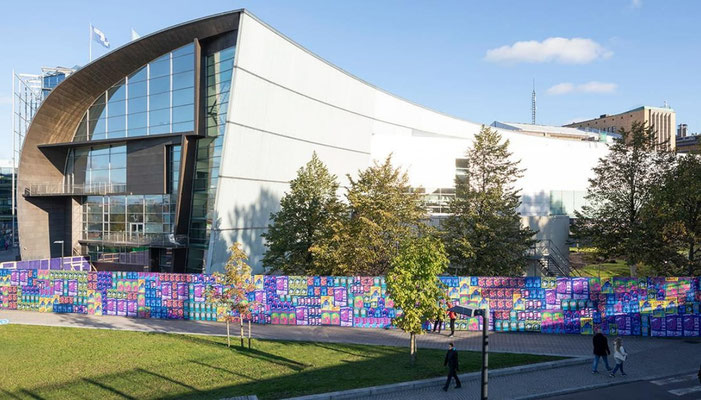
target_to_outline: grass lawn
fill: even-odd
[[[600,277],[604,278],[609,277],[630,277],[630,267],[622,260],[617,260],[613,263],[589,264],[583,267],[578,268],[578,270],[582,276]],[[640,265],[637,269],[637,275],[641,277],[653,276],[652,273],[648,267],[644,265]]]
[[[0,330],[0,398],[27,399],[174,399],[210,399],[255,394],[262,399],[273,399],[427,378],[444,375],[443,350],[419,349],[417,365],[408,367],[408,349],[383,346],[254,340],[252,350],[226,347],[226,338],[218,337],[16,325],[1,325]],[[490,357],[490,369],[554,360],[559,357],[494,353]],[[481,359],[479,352],[461,352],[461,371],[478,371]]]

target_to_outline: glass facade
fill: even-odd
[[[189,132],[193,130],[195,114],[194,105],[194,44],[189,44],[157,58],[130,75],[122,79],[98,97],[88,109],[78,126],[73,141],[78,142],[169,133]]]
[[[172,234],[175,208],[170,195],[130,195],[126,196],[88,196],[83,206],[83,240],[120,240],[147,241],[151,239],[162,239],[165,235]]]
[[[209,241],[209,237],[213,221],[213,211],[224,137],[234,61],[235,47],[230,47],[206,57],[206,76],[205,121],[206,138],[200,139],[197,143],[196,159],[189,234],[189,249],[187,267],[187,272],[201,272]]]
[[[12,236],[13,231],[13,227],[16,223],[13,213],[12,205],[13,187],[13,168],[0,168],[0,249],[4,250],[6,246],[11,246],[14,240]]]
[[[179,187],[180,174],[181,154],[181,145],[173,145],[167,147],[167,193],[177,195]]]
[[[118,187],[123,187],[121,191],[126,191],[126,169],[127,163],[126,144],[117,144],[115,145],[110,145],[83,147],[71,149],[68,154],[64,176],[66,186],[71,187],[75,185],[84,185],[87,187],[100,187],[105,186]]]

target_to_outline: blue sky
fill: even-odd
[[[14,1],[2,4],[4,16],[0,28],[0,49],[5,56],[0,59],[0,132],[9,145],[0,147],[0,158],[11,157],[10,113],[11,71],[37,73],[41,66],[72,66],[87,63],[89,22],[103,31],[115,49],[129,40],[131,27],[143,35],[187,20],[243,7],[297,42],[345,70],[385,90],[438,111],[477,122],[489,123],[495,120],[529,123],[532,79],[538,93],[538,123],[559,125],[604,114],[621,112],[642,105],[661,106],[666,100],[677,112],[677,122],[687,123],[691,132],[701,132],[700,96],[701,31],[696,25],[701,14],[700,1],[605,0],[569,1],[311,1],[230,1],[204,0],[137,1],[127,0],[102,2],[70,0],[61,2],[35,1],[28,3]],[[104,50],[94,42],[93,55],[104,54]]]

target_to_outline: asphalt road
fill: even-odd
[[[550,400],[589,400],[593,399],[642,400],[697,400],[701,399],[701,383],[698,378],[696,373],[673,376],[669,378],[635,382],[598,389],[579,392],[567,395],[548,398]],[[626,377],[616,376],[611,380],[622,380]]]

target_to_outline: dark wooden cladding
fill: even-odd
[[[131,141],[127,143],[127,193],[136,195],[147,194],[165,194],[167,177],[166,174],[166,147],[170,145],[179,145],[181,142],[181,136],[176,136],[149,140]]]
[[[241,9],[184,23],[143,37],[111,52],[87,65],[73,74],[56,87],[44,101],[33,119],[24,141],[18,172],[18,222],[21,247],[20,251],[23,259],[36,259],[50,257],[50,241],[63,240],[73,245],[77,245],[77,237],[56,238],[56,230],[49,231],[50,224],[60,212],[54,208],[68,206],[52,198],[44,201],[30,201],[20,195],[31,184],[51,184],[60,185],[63,181],[63,171],[59,161],[41,151],[38,146],[71,141],[82,116],[97,96],[126,76],[157,57],[190,43],[197,38],[205,39],[238,29]]]

